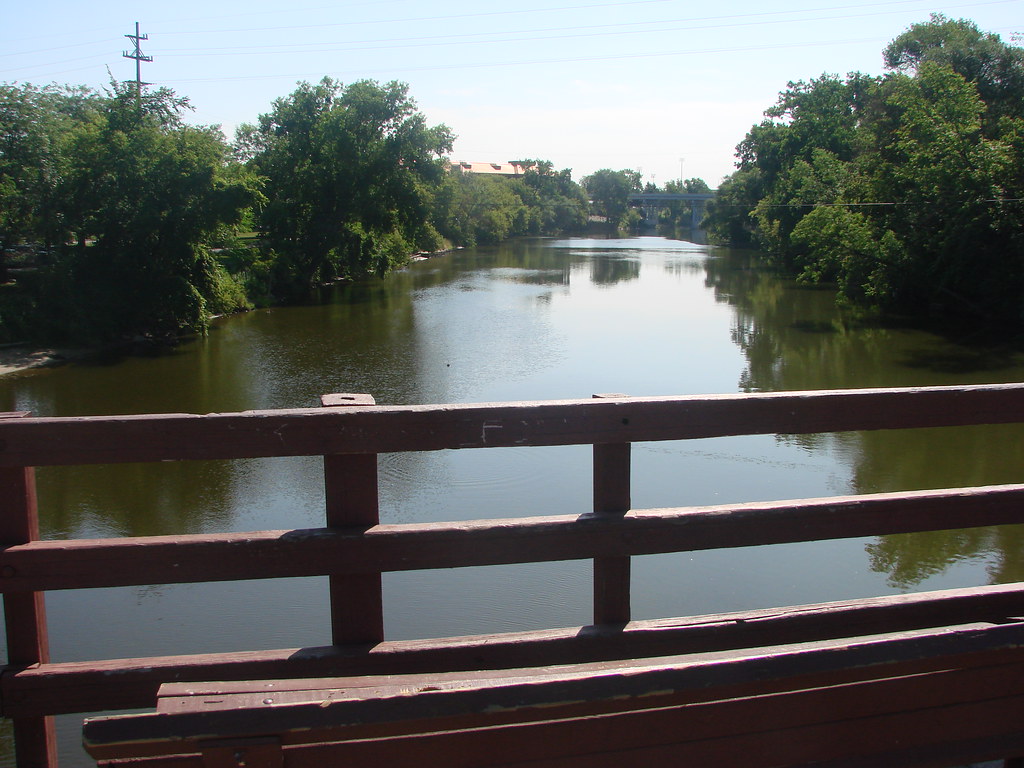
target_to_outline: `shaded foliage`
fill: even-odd
[[[204,328],[211,314],[239,308],[245,301],[210,253],[223,228],[238,222],[243,211],[259,198],[256,181],[247,175],[224,173],[229,150],[218,129],[184,125],[179,116],[189,103],[166,89],[155,90],[138,99],[132,86],[113,82],[106,95],[55,89],[21,89],[22,102],[35,111],[38,126],[34,137],[35,190],[30,213],[14,237],[35,242],[33,254],[46,253],[46,262],[37,264],[8,295],[1,312],[20,301],[22,317],[2,316],[6,331],[76,342],[99,342],[134,336],[164,337]],[[5,125],[5,135],[9,141],[13,132]]]
[[[100,96],[83,88],[0,84],[0,271],[0,282],[7,279],[6,268],[15,246],[26,240],[35,240],[50,246],[61,240],[55,209],[59,200],[57,187],[63,175],[65,162],[64,142],[97,108]]]
[[[629,225],[628,215],[630,211],[628,200],[630,194],[642,190],[640,173],[628,169],[617,171],[601,169],[583,178],[581,183],[591,200],[594,214],[605,218],[610,225],[622,229]]]
[[[300,291],[329,279],[386,273],[415,250],[432,250],[441,242],[429,220],[432,201],[431,187],[444,175],[445,164],[440,156],[451,149],[452,135],[445,125],[429,127],[402,83],[362,81],[344,87],[327,77],[317,84],[301,83],[290,96],[276,100],[270,113],[261,115],[257,124],[239,127],[238,144],[250,167],[264,178],[267,203],[259,212],[256,223],[279,259],[281,279]]]
[[[589,208],[584,190],[573,181],[569,170],[555,171],[551,162],[539,160],[522,160],[517,163],[527,169],[521,177],[503,177],[453,171],[439,192],[437,214],[438,228],[450,241],[459,245],[493,244],[514,236],[555,234],[582,231],[586,226]]]
[[[887,64],[897,71],[878,79],[854,73],[842,79],[828,74],[807,83],[791,83],[761,124],[754,126],[737,148],[738,169],[722,186],[710,213],[708,230],[715,240],[759,245],[774,264],[809,282],[837,282],[843,299],[867,306],[947,320],[962,318],[1019,326],[1024,308],[1024,242],[1022,238],[1022,120],[1023,53],[968,23],[936,15],[926,24],[914,25],[890,44],[885,53]]]

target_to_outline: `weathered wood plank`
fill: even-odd
[[[728,761],[720,764],[757,766],[802,763],[838,754],[842,764],[879,766],[950,765],[950,758],[985,759],[1005,753],[1007,732],[1021,739],[1009,712],[991,722],[976,716],[977,706],[1012,707],[1020,703],[1019,668],[995,667],[969,671],[951,670],[898,678],[868,679],[821,690],[808,689],[692,704],[610,710],[607,714],[573,714],[574,707],[557,708],[545,722],[526,722],[508,727],[480,727],[485,722],[500,726],[510,722],[494,714],[459,719],[468,724],[454,733],[413,733],[416,727],[437,731],[456,731],[451,721],[438,718],[426,723],[406,724],[405,735],[390,742],[368,742],[304,749],[302,745],[314,739],[330,739],[330,731],[289,735],[285,740],[291,766],[305,764],[315,756],[323,764],[340,762],[327,756],[342,758],[346,765],[422,764],[461,768],[494,765],[497,760],[521,765],[537,759],[546,765],[562,765],[561,760],[584,756],[609,761],[612,765],[635,764],[627,756],[632,750],[656,747],[674,750],[662,755],[662,764],[718,764],[721,757],[737,755],[741,762]],[[904,711],[922,714],[897,734],[886,727],[889,715]],[[928,716],[940,711],[948,719],[953,711],[959,712],[952,728],[937,734]],[[745,754],[734,750],[733,740],[744,738],[749,749],[751,739],[763,738],[759,748]],[[362,738],[373,731],[356,727],[345,730],[343,737]],[[792,729],[817,725],[818,729],[797,735]],[[688,753],[674,751],[678,746],[691,750],[689,757],[702,759],[679,761]],[[864,739],[864,725],[870,725],[872,738]],[[794,737],[800,743],[787,755]],[[967,730],[957,721],[967,716]],[[920,752],[930,750],[932,763]],[[979,744],[979,732],[990,742]],[[890,754],[899,760],[884,762]]]
[[[1024,484],[986,487],[660,510],[634,510],[624,515],[583,515],[470,521],[430,524],[386,525],[333,531],[324,529],[110,539],[42,541],[0,548],[0,593],[129,585],[367,573],[621,556],[771,544],[996,525],[1024,522]]]
[[[344,454],[468,448],[639,442],[767,433],[804,433],[1024,422],[1024,383],[974,386],[818,391],[653,398],[599,399],[493,404],[300,409],[203,415],[169,414],[0,420],[0,466],[25,466]]]
[[[153,706],[160,684],[179,681],[336,677],[340,675],[397,674],[526,667],[716,651],[975,622],[999,622],[1024,612],[1024,585],[1017,584],[906,595],[656,621],[632,622],[623,629],[595,626],[522,633],[381,643],[371,650],[333,646],[269,651],[56,663],[6,671],[0,678],[4,716],[112,710]]]
[[[629,707],[629,698],[641,704],[653,694],[659,697],[685,696],[689,693],[782,680],[784,688],[812,688],[815,675],[832,673],[906,678],[908,668],[916,673],[922,662],[931,661],[937,671],[960,666],[960,657],[1004,651],[1011,654],[1013,673],[987,679],[983,674],[961,676],[957,700],[990,696],[998,678],[1009,690],[996,690],[995,697],[1019,692],[1024,673],[1024,624],[1000,626],[975,625],[798,644],[768,649],[746,649],[737,653],[655,660],[630,667],[598,670],[585,666],[548,671],[529,682],[487,680],[442,690],[372,692],[367,696],[251,709],[134,715],[96,718],[86,723],[85,741],[92,754],[103,757],[104,744],[119,745],[129,742],[136,754],[145,754],[143,744],[161,750],[166,739],[188,742],[223,736],[243,737],[299,731],[304,739],[313,731],[379,723],[412,722],[425,719],[532,709],[536,719],[551,719],[553,708],[602,702],[616,710]],[[858,712],[855,696],[836,697],[837,701],[850,701],[852,710]],[[891,697],[885,697],[880,706],[892,706]],[[873,703],[869,709],[876,712],[880,703]]]
[[[292,704],[324,704],[343,698],[353,700],[513,685],[547,685],[560,676],[599,676],[646,668],[710,662],[711,654],[583,663],[551,667],[354,677],[167,684],[160,687],[157,711],[161,713],[214,713],[243,708],[262,710]],[[835,687],[844,718],[859,717],[880,709],[875,701],[864,702],[860,683],[885,678],[916,677],[911,691],[894,685],[883,704],[892,712],[923,706],[938,706],[948,696],[963,700],[965,690],[978,699],[1024,693],[1024,669],[1019,653],[1016,664],[996,663],[958,669],[952,656],[942,662],[915,660],[881,674],[879,668],[838,669],[827,676],[798,675],[767,682],[744,682],[721,686],[685,689],[685,703],[696,703],[723,698],[748,698],[795,687]],[[532,706],[513,707],[501,712],[491,708],[479,713],[460,712],[445,720],[431,716],[430,730],[474,727],[501,722],[520,722],[551,714],[552,719],[675,706],[681,702],[677,692],[651,691],[639,697],[618,696],[613,691],[607,696],[559,705],[557,714],[545,703],[543,716]],[[712,655],[717,664],[751,656],[757,649],[745,649]],[[287,739],[289,744],[317,738],[307,732]],[[351,734],[351,738],[365,738],[376,731],[364,730]],[[767,727],[773,713],[763,713],[760,724]],[[416,728],[401,721],[396,729]]]
[[[722,721],[735,717],[727,701],[705,706],[677,717],[659,732],[648,721],[655,714],[646,711],[564,721],[529,723],[485,729],[422,734],[387,740],[333,743],[294,747],[286,751],[288,768],[314,768],[327,764],[343,764],[348,768],[374,768],[381,765],[406,764],[440,768],[620,768],[624,765],[727,765],[733,768],[780,768],[813,765],[817,768],[940,768],[988,759],[1020,749],[1024,736],[1017,731],[1014,716],[1024,703],[1024,696],[1017,695],[980,702],[844,721],[792,725],[772,731],[756,730],[756,720],[747,722],[746,729],[717,738],[701,739],[699,729],[707,720]],[[627,738],[618,749],[599,750],[591,745],[606,745],[608,734],[626,732]],[[874,732],[896,723],[903,729],[898,737],[885,730],[877,739]],[[674,741],[658,744],[656,737],[664,732],[674,734]],[[813,700],[815,692],[800,692],[791,696]],[[764,710],[780,702],[764,701]]]
[[[424,768],[492,768],[522,766],[553,768],[617,768],[629,764],[702,765],[727,764],[736,768],[764,768],[769,754],[774,768],[807,766],[806,754],[797,756],[781,754],[788,745],[821,744],[826,751],[840,733],[833,728],[817,733],[794,729],[774,734],[754,733],[741,740],[733,736],[719,740],[683,740],[690,731],[678,727],[678,744],[658,745],[639,755],[617,750],[577,755],[588,736],[599,740],[606,732],[623,730],[643,736],[647,732],[642,717],[653,713],[644,712],[589,719],[429,734],[384,740],[303,745],[284,748],[287,768],[321,768],[325,765],[344,765],[348,768],[378,768],[382,765],[415,765]],[[954,724],[974,723],[987,733],[981,737],[954,740],[948,731],[933,731],[930,741],[905,748],[891,744],[877,744],[866,756],[863,726],[872,727],[874,722],[851,724],[860,741],[855,741],[861,755],[814,761],[815,768],[938,768],[996,759],[1024,748],[1024,734],[1001,734],[1011,713],[1022,706],[1021,697],[995,700],[989,704],[1003,709],[1002,723],[995,723],[958,708],[951,711]],[[146,768],[206,768],[200,755],[156,757],[137,764]],[[571,729],[575,751],[570,744],[569,754],[551,755],[552,729]],[[772,751],[780,736],[786,739],[781,750]],[[101,767],[128,764],[100,762]]]

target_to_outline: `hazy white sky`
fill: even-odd
[[[774,4],[742,0],[703,3],[679,0],[431,0],[290,1],[108,0],[88,4],[77,0],[0,0],[0,81],[105,85],[109,79],[134,80],[135,63],[121,55],[134,45],[126,37],[140,21],[143,53],[155,59],[143,65],[143,80],[170,87],[193,101],[195,123],[220,124],[231,139],[238,123],[253,121],[300,80],[317,81],[326,74],[345,83],[360,79],[403,80],[430,123],[446,122],[457,135],[454,160],[500,162],[528,157],[551,160],[557,168],[571,168],[576,179],[601,168],[634,168],[659,185],[673,178],[700,176],[714,186],[733,169],[735,146],[789,81],[857,71],[880,75],[882,47],[911,24],[927,20],[933,11],[971,20],[1006,39],[1024,28],[1024,0],[853,2],[849,0],[781,0]]]

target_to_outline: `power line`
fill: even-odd
[[[176,57],[284,54],[303,54],[422,48],[496,44],[592,38],[599,37],[662,34],[716,29],[863,18],[899,14],[903,10],[890,10],[832,16],[821,16],[796,19],[773,19],[753,21],[728,21],[732,19],[772,14],[748,14],[743,17],[710,17],[699,19],[679,19],[656,21],[507,31],[502,33],[468,33],[461,35],[420,36],[415,43],[406,38],[386,38],[334,43],[311,43],[263,46],[239,46],[210,51],[203,49],[171,49],[165,52],[168,56]],[[827,11],[874,7],[870,6],[842,6],[818,10]],[[710,21],[723,18],[723,23],[695,26],[696,22]],[[511,37],[493,38],[496,34],[513,35],[535,35],[531,37]],[[491,34],[491,39],[466,40],[457,38],[478,37]],[[994,3],[1013,2],[1017,0],[994,0]],[[873,6],[888,6],[890,3],[878,3]],[[611,27],[614,31],[588,31],[593,30],[606,30]],[[639,29],[622,29],[641,26],[645,28]],[[668,24],[678,24],[686,26],[664,26]],[[377,45],[396,42],[398,45]],[[570,34],[539,34],[567,32]]]
[[[715,21],[714,27],[751,26],[821,20],[802,18],[796,14],[832,12],[855,8],[863,10],[872,8],[887,9],[873,12],[859,13],[856,17],[893,14],[895,8],[906,8],[921,0],[897,0],[856,6],[845,4],[824,4],[795,11],[769,11],[754,13],[700,16],[653,21],[627,22],[616,25],[616,31],[607,32],[608,24],[580,25],[569,27],[552,26],[510,30],[429,36],[417,36],[416,40],[405,38],[380,38],[338,43],[307,43],[290,45],[240,46],[211,53],[208,49],[180,48],[174,53],[163,51],[161,55],[182,56],[236,55],[250,52],[262,55],[282,53],[323,53],[378,50],[385,44],[395,41],[394,49],[407,49],[436,45],[496,44],[500,43],[594,37],[605,35],[630,35],[669,31],[710,29]],[[526,65],[534,64],[616,60],[626,58],[647,58],[653,56],[675,56],[696,51],[668,51],[659,53],[647,52],[632,54],[558,57],[528,61],[485,62],[480,64],[430,65],[399,68],[404,72]],[[291,75],[242,75],[235,77],[175,79],[175,83],[270,79],[300,77],[317,77],[326,73],[320,72]],[[134,52],[124,52],[125,57],[135,59],[137,88],[141,91],[141,61],[152,61],[152,57],[143,55],[139,42],[149,37],[140,33],[136,22],[136,35],[124,35],[134,41]],[[585,8],[601,8],[646,3],[650,0],[641,2],[595,3],[544,9],[549,11]],[[459,16],[420,17],[415,20],[436,19],[472,18],[520,11],[499,11],[488,13],[476,13]],[[742,45],[709,50],[703,53],[762,50],[761,46]],[[972,7],[1003,4],[1016,0],[990,0],[986,2],[964,3],[958,7]],[[89,61],[95,57],[83,56],[49,64],[70,64]],[[13,72],[32,70],[35,66],[22,66],[0,71]],[[384,21],[363,22],[351,21],[344,25],[380,24]],[[672,24],[694,24],[690,27],[664,28]],[[394,18],[388,22],[405,22],[414,19]],[[798,43],[780,47],[804,47]],[[84,66],[64,71],[83,71]],[[277,32],[291,27],[276,27]],[[512,38],[508,35],[522,35],[526,37]],[[786,20],[780,16],[796,16]],[[660,25],[658,29],[649,29],[653,25]],[[471,39],[486,36],[492,39]],[[821,45],[820,40],[810,45]],[[846,15],[837,18],[854,18]],[[504,35],[497,40],[494,35]]]
[[[599,9],[625,5],[635,5],[666,0],[639,0],[639,2],[627,2],[506,11],[495,11],[464,14],[379,19],[310,24],[195,31],[191,30],[162,32],[166,35],[227,34],[258,32],[275,32],[306,29],[325,29],[335,27],[356,27],[374,25],[417,23],[440,21],[464,21],[470,19],[506,15],[521,15],[533,13]],[[796,15],[802,14],[851,9],[921,5],[924,0],[896,0],[889,2],[818,7],[795,10],[773,11],[638,22],[625,22],[615,25],[622,27],[643,24],[685,23],[698,22],[755,19],[764,17],[797,16],[784,22],[797,22],[805,20]],[[992,0],[988,2],[972,2],[946,7],[953,8],[965,8],[1012,3],[1018,0]],[[569,27],[553,28],[557,31],[572,29],[591,29],[596,27],[575,25]],[[510,34],[542,32],[551,30],[541,28],[516,31]],[[763,22],[751,21],[741,22],[745,25],[763,23],[778,23],[769,19]]]
[[[215,30],[216,34],[292,30],[332,27],[355,26],[402,23],[419,23],[431,21],[456,21],[476,18],[561,12],[600,9],[624,6],[649,5],[670,2],[672,0],[624,0],[620,2],[604,3],[591,3],[583,5],[565,6],[550,8],[530,8],[511,10],[414,17],[339,22],[327,24],[319,23],[313,24],[282,26]],[[190,30],[178,32],[170,31],[162,34],[171,35],[195,34]],[[917,0],[896,0],[900,2],[913,2]]]
[[[947,204],[924,201],[846,202],[820,202],[798,203],[766,203],[762,201],[756,204],[768,208],[807,208],[830,207],[881,207],[916,206],[939,207]],[[964,199],[960,203],[1019,203],[1024,202],[1024,198],[985,198],[981,199]],[[724,203],[716,200],[716,205],[722,205],[728,207],[750,208],[755,207],[747,203]]]
[[[685,56],[697,56],[741,51],[745,52],[858,44],[878,42],[875,37],[843,40],[818,40],[813,42],[768,44],[757,46],[743,45],[732,47],[701,49],[671,50],[638,53],[505,61],[481,61],[477,62],[396,67],[397,71],[404,73],[414,72],[511,67],[551,64],[578,63]],[[213,82],[286,79],[321,77],[327,75],[340,78],[349,76],[366,77],[382,71],[390,74],[396,70],[383,70],[379,69],[326,73],[322,71],[301,73],[278,73],[267,75],[245,75],[208,78],[175,78],[175,83]]]
[[[68,64],[76,62],[95,60],[102,60],[105,54],[92,54],[92,55],[56,61],[49,61],[45,63],[48,65],[55,65]],[[6,74],[25,70],[33,70],[39,68],[40,64],[33,64],[19,67],[7,68],[0,70],[0,73]]]
[[[73,44],[58,46],[53,46],[41,49],[14,52],[0,53],[0,58],[6,58],[33,55],[72,48],[91,47],[109,42],[109,38],[100,40],[94,40],[87,42],[81,42]]]
[[[573,24],[568,26],[552,27],[536,27],[512,30],[504,29],[500,32],[478,32],[429,36],[417,35],[418,40],[456,40],[460,38],[501,35],[528,35],[552,32],[573,32],[568,37],[587,36],[578,33],[612,27],[621,30],[632,27],[655,27],[658,32],[666,24],[695,24],[703,22],[724,22],[713,26],[747,26],[765,24],[791,23],[820,20],[816,17],[780,19],[776,17],[802,14],[873,8],[889,8],[914,4],[919,5],[923,0],[897,0],[893,2],[884,2],[838,5],[794,10],[707,16],[700,16],[592,25]],[[319,29],[330,27],[375,24],[389,24],[438,20],[461,20],[490,15],[493,13],[477,13],[458,16],[442,16],[411,19],[392,19],[376,21],[357,21],[312,25]],[[240,46],[220,47],[225,51],[239,51],[256,48],[267,50],[277,48],[322,45],[324,43],[307,43],[303,44],[264,46]],[[297,27],[270,27],[245,30],[220,30],[216,32],[273,31],[309,28],[305,25]],[[359,43],[405,42],[409,40],[408,35],[396,38],[361,39]],[[990,2],[968,3],[966,7],[1014,2],[1017,0],[990,0]],[[204,50],[205,49],[171,49],[178,53]],[[857,16],[885,15],[896,10],[878,14],[870,13]],[[507,41],[518,42],[524,38],[511,38],[499,42]],[[714,27],[702,26],[695,29],[705,29]],[[580,6],[581,7],[609,7],[603,6]],[[555,8],[547,10],[555,11],[564,9]],[[522,13],[518,11],[497,13]],[[205,34],[193,32],[187,34]]]

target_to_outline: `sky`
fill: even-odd
[[[701,177],[713,187],[734,170],[736,146],[790,82],[853,72],[883,74],[882,48],[912,24],[927,21],[932,12],[969,20],[1007,40],[1024,28],[1024,0],[852,2],[848,0],[779,0],[773,4],[748,0],[722,0],[713,3],[688,0],[342,0],[332,3],[321,0],[162,0],[158,1],[0,0],[0,82],[80,84],[102,89],[111,79],[135,79],[135,62],[122,54],[134,49],[135,22],[140,24],[142,53],[154,60],[142,63],[142,80],[188,96],[194,109],[188,122],[221,126],[229,140],[240,123],[253,122],[300,81],[316,82],[326,75],[344,83],[365,79],[403,82],[430,124],[446,123],[456,135],[453,161],[502,162],[527,158],[549,160],[557,169],[570,168],[576,181],[600,168],[632,169],[657,186],[679,178]]]

